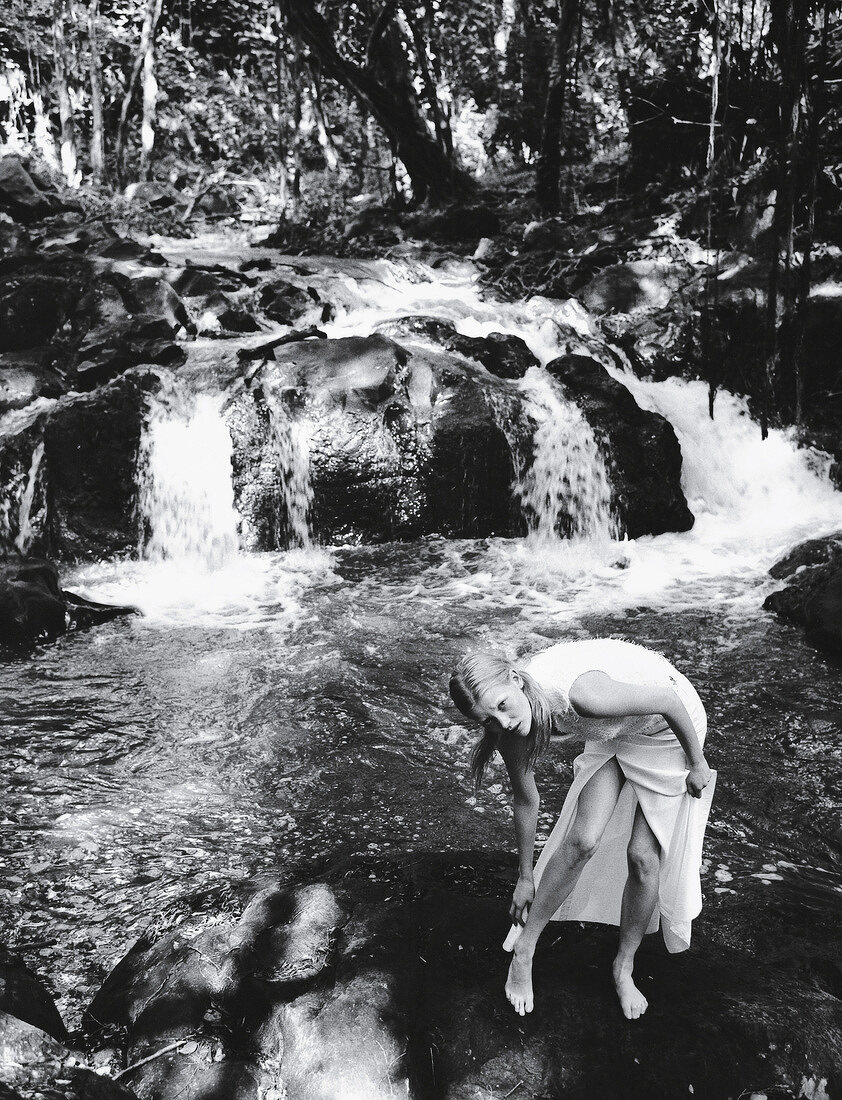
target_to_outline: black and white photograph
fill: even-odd
[[[0,1100],[842,1100],[842,2],[827,0],[0,0]]]

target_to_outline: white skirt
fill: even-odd
[[[575,819],[580,793],[587,782],[610,758],[615,757],[625,777],[615,808],[596,850],[573,889],[551,920],[586,921],[619,925],[623,890],[628,876],[627,849],[638,803],[661,847],[659,897],[647,934],[656,931],[660,923],[667,949],[675,954],[690,946],[692,921],[702,909],[700,873],[704,835],[715,787],[716,772],[698,799],[691,796],[684,785],[688,771],[684,749],[667,725],[661,733],[620,736],[604,742],[588,741],[574,763],[574,778],[557,821],[537,861],[534,872],[536,887],[549,860],[562,844]],[[702,703],[689,681],[682,677],[673,681],[703,746],[707,721]],[[510,951],[521,929],[514,925],[504,945]]]

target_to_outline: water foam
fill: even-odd
[[[151,561],[184,560],[207,569],[215,569],[237,554],[239,518],[235,508],[231,466],[232,440],[221,414],[224,394],[192,394],[172,381],[150,398],[139,450],[138,465],[138,503],[141,556]]]

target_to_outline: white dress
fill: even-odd
[[[615,756],[625,778],[616,807],[596,850],[574,888],[552,919],[586,921],[619,925],[622,895],[628,872],[626,851],[638,802],[661,847],[659,900],[647,932],[655,932],[660,924],[668,951],[685,951],[690,944],[692,922],[702,908],[700,873],[703,840],[715,784],[716,774],[697,800],[686,791],[687,760],[682,746],[660,714],[591,720],[572,711],[555,722],[561,732],[577,733],[585,742],[584,751],[574,761],[574,778],[557,821],[537,861],[534,872],[536,887],[546,864],[563,841],[574,820],[580,792],[592,775],[609,759]],[[557,644],[535,655],[524,667],[541,686],[567,697],[573,681],[585,671],[602,671],[620,682],[671,684],[681,699],[703,745],[707,726],[704,707],[691,683],[660,654],[621,640],[596,639]],[[518,935],[514,927],[506,941],[509,946]]]

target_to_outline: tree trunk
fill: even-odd
[[[560,207],[561,138],[570,51],[578,18],[579,0],[559,0],[559,10],[542,125],[541,144],[536,173],[536,197],[542,209],[551,214],[557,213]]]
[[[279,199],[283,216],[286,211],[288,199],[288,181],[286,161],[287,153],[287,140],[284,107],[284,91],[286,68],[281,39],[282,19],[280,5],[277,1],[273,9],[275,25],[275,89],[277,120],[276,138],[279,179]]]
[[[441,202],[460,192],[470,191],[472,185],[468,176],[460,171],[432,135],[421,112],[412,86],[403,80],[391,50],[376,49],[377,73],[368,65],[362,66],[342,56],[337,49],[332,33],[324,19],[315,9],[311,0],[282,0],[282,7],[288,26],[307,45],[319,62],[323,71],[349,90],[376,119],[409,174],[416,200]]]
[[[137,52],[135,56],[121,107],[115,144],[115,152],[118,180],[122,185],[125,175],[125,149],[129,114],[140,74],[144,67],[147,55],[152,46],[162,6],[162,0],[147,0],[146,8]]]
[[[154,144],[158,90],[158,85],[155,73],[155,44],[156,32],[161,13],[163,0],[155,0],[152,16],[152,27],[146,43],[146,48],[143,59],[142,74],[143,108],[141,130],[141,147],[139,173],[141,179],[149,179],[151,155]]]
[[[321,82],[317,67],[310,67],[311,99],[311,106],[317,130],[317,136],[328,170],[335,173],[339,167],[339,157],[336,146],[328,129],[321,92]]]
[[[53,34],[56,88],[61,128],[60,154],[62,169],[68,185],[72,187],[78,186],[79,178],[77,159],[75,127],[69,85],[69,73],[71,69],[68,47],[65,32],[65,21],[67,13],[67,0],[53,0]]]
[[[99,0],[90,0],[88,11],[88,31],[90,58],[89,76],[91,103],[91,128],[90,157],[93,179],[98,184],[102,182],[104,175],[104,145],[103,104],[101,66],[98,37]]]
[[[809,121],[807,159],[807,179],[805,200],[807,220],[801,268],[799,274],[798,296],[793,339],[793,367],[795,375],[795,421],[799,427],[803,425],[805,414],[805,366],[802,355],[811,283],[812,250],[815,232],[815,214],[818,186],[818,177],[821,170],[821,133],[826,111],[826,82],[829,29],[829,0],[824,0],[822,35],[815,78],[812,83],[804,81],[808,95]]]

